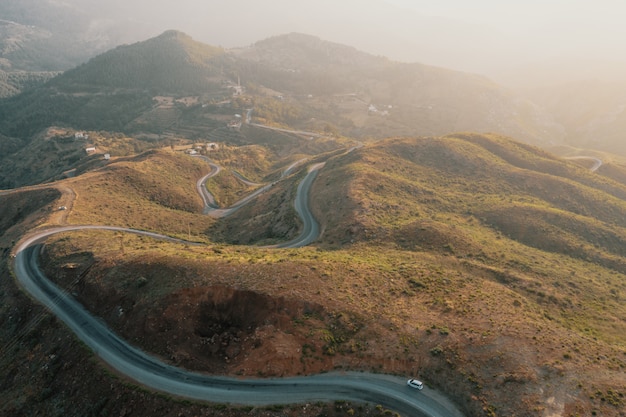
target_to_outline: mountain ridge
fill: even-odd
[[[199,104],[212,105],[222,101],[232,101],[233,86],[248,87],[243,101],[239,100],[235,112],[244,112],[250,106],[269,123],[279,124],[299,130],[317,129],[337,132],[345,136],[361,138],[377,138],[396,135],[440,135],[456,131],[495,131],[538,144],[560,140],[561,131],[539,109],[483,77],[419,64],[404,64],[373,56],[355,49],[307,35],[291,34],[270,38],[243,50],[230,51],[198,42],[179,31],[168,31],[156,37],[129,45],[122,45],[97,56],[87,62],[52,79],[45,84],[0,102],[0,133],[28,142],[33,135],[53,125],[58,125],[86,130],[104,130],[134,133],[143,128],[151,133],[149,124],[133,122],[154,108],[156,96],[198,97]],[[186,125],[205,124],[205,115],[196,111],[198,117],[185,119]],[[190,114],[194,106],[176,112]]]
[[[212,75],[208,66],[211,59],[225,52],[221,49],[194,41],[187,35],[179,31],[169,30],[154,38],[129,45],[122,45],[93,58],[86,63],[66,72],[51,83],[54,86],[68,86],[75,83],[83,83],[88,86],[100,86],[113,88],[144,89],[160,88],[162,93],[167,93],[171,89],[174,94],[191,93],[203,87],[202,78],[208,79]],[[184,82],[185,78],[191,80],[188,84]]]

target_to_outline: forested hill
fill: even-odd
[[[13,96],[22,91],[30,89],[43,84],[58,75],[58,72],[37,72],[17,71],[7,72],[0,70],[0,98]]]

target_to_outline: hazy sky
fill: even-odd
[[[398,60],[418,62],[495,76],[513,72],[527,73],[529,68],[558,71],[579,71],[581,77],[614,73],[620,76],[626,72],[626,0],[326,0],[111,0],[94,3],[102,7],[117,8],[139,28],[143,28],[145,36],[154,35],[165,29],[179,29],[206,43],[228,47],[245,46],[268,37],[294,31],[315,35],[327,40],[347,44],[368,52]],[[94,0],[49,0],[73,2],[94,2]]]
[[[427,15],[446,17],[452,19],[489,26],[506,35],[511,36],[528,45],[538,49],[551,48],[565,52],[575,52],[581,48],[589,48],[586,52],[601,55],[610,52],[622,55],[626,52],[626,25],[624,24],[626,16],[626,0],[526,0],[522,1],[492,0],[474,0],[470,1],[456,0],[418,1],[408,0],[383,0],[388,3]]]

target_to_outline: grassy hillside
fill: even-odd
[[[151,392],[126,381],[102,366],[101,362],[43,307],[35,303],[19,289],[11,279],[1,279],[0,284],[0,316],[3,324],[0,328],[0,344],[3,354],[0,360],[0,380],[2,384],[0,414],[9,416],[32,415],[58,416],[65,415],[123,415],[130,412],[134,415],[141,416],[190,414],[208,417],[281,417],[286,413],[306,417],[325,415],[331,417],[343,417],[350,409],[362,416],[380,416],[384,410],[360,404],[341,403],[300,405],[292,407],[230,407],[220,404],[192,402],[160,393]],[[10,273],[5,256],[0,254],[0,275],[7,277]],[[73,270],[73,265],[64,265],[63,270]],[[116,236],[110,236],[115,241],[119,241]],[[6,230],[0,229],[0,235]]]
[[[158,231],[188,237],[192,226],[195,237],[212,223],[212,219],[196,215],[202,211],[202,202],[195,190],[195,182],[210,170],[207,163],[189,156],[166,151],[150,151],[135,157],[119,159],[105,167],[68,181],[68,185],[78,194],[78,203],[69,216],[69,222],[79,224],[112,224],[148,230]]]
[[[235,375],[270,376],[337,370],[370,370],[417,376],[451,396],[469,416],[599,415],[618,416],[625,403],[626,332],[624,239],[625,184],[619,181],[617,166],[606,176],[524,144],[494,135],[457,134],[445,137],[389,139],[345,153],[329,154],[312,192],[313,208],[324,229],[321,239],[311,247],[290,251],[226,244],[286,240],[296,224],[291,202],[301,172],[296,172],[231,219],[217,222],[201,215],[193,184],[208,168],[199,160],[167,152],[154,152],[122,161],[67,183],[78,195],[70,214],[70,222],[127,225],[210,242],[206,247],[187,247],[114,233],[88,232],[60,236],[47,246],[45,265],[53,275],[125,337],[176,364],[205,371]],[[261,146],[224,150],[221,160],[251,179],[271,178],[281,160]],[[231,182],[215,181],[219,193]]]

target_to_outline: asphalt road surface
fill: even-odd
[[[332,373],[314,376],[273,379],[238,379],[212,376],[189,372],[164,363],[127,343],[114,333],[99,319],[93,316],[70,295],[48,280],[38,266],[38,257],[47,236],[73,230],[97,229],[128,232],[175,242],[183,241],[154,233],[116,227],[98,226],[64,226],[34,234],[20,243],[15,253],[14,269],[18,282],[34,298],[46,306],[104,361],[119,372],[147,387],[182,397],[213,402],[255,406],[260,405],[305,403],[309,402],[342,400],[378,404],[407,416],[454,417],[464,416],[447,399],[427,387],[420,391],[407,387],[404,379],[385,375],[358,373]]]
[[[270,246],[268,247],[287,248],[293,248],[302,247],[308,245],[317,239],[320,233],[320,228],[309,208],[309,196],[311,186],[318,172],[324,165],[324,163],[319,163],[310,167],[308,173],[298,186],[296,198],[294,205],[296,210],[303,222],[303,229],[298,237],[290,241],[277,245]],[[196,185],[197,191],[203,200],[205,206],[202,212],[216,218],[226,217],[250,202],[260,194],[270,189],[275,184],[271,183],[258,189],[244,198],[240,200],[228,208],[219,208],[212,194],[207,190],[206,183],[207,180],[220,172],[221,168],[205,157],[200,157],[209,163],[212,169],[212,171],[199,180]],[[284,178],[298,165],[305,160],[301,160],[294,163],[287,168],[281,177]],[[241,178],[239,174],[236,175]]]
[[[314,164],[310,169],[308,173],[298,186],[295,204],[295,208],[303,223],[303,229],[300,235],[291,241],[277,245],[278,248],[294,248],[306,246],[316,240],[320,234],[320,228],[309,207],[309,198],[311,186],[319,171],[324,165],[324,163]]]

